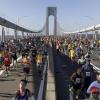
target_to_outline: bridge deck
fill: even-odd
[[[0,100],[12,100],[12,98],[16,92],[17,89],[18,91],[19,87],[19,83],[21,79],[23,79],[24,74],[23,71],[22,67],[20,63],[18,63],[18,67],[16,67],[16,70],[14,70],[10,71],[8,76],[5,76],[5,71],[0,77]],[[29,78],[29,82],[27,88],[28,88],[34,93],[33,89],[33,85],[34,81],[33,83],[32,73],[30,73]]]

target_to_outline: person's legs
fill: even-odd
[[[24,79],[27,80],[27,75],[25,71],[24,74]]]
[[[28,66],[26,69],[26,79],[28,82],[28,77],[30,70],[30,68]]]
[[[16,60],[16,67],[18,67],[18,62],[16,58],[15,62]]]
[[[12,58],[13,68],[14,69],[15,69],[14,58]]]
[[[5,66],[6,76],[8,76],[8,74],[9,66],[7,65]]]
[[[8,69],[6,65],[5,66],[5,70],[8,75]]]
[[[87,90],[92,81],[91,82],[91,78],[85,78],[85,80],[84,84],[83,89],[82,89],[86,97],[89,97],[88,93],[87,95]]]

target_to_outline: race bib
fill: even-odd
[[[86,76],[90,77],[90,72],[86,72]]]
[[[81,81],[81,79],[80,78],[76,78],[76,83],[80,83]]]

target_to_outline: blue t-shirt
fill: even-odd
[[[29,94],[30,94],[28,89],[26,89],[25,92],[26,93],[22,96],[21,97],[20,92],[17,94],[17,100],[28,100]]]

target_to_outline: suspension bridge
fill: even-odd
[[[36,96],[36,100],[73,100],[70,95],[69,90],[69,86],[70,78],[69,80],[70,75],[78,68],[76,68],[77,64],[75,62],[74,66],[76,67],[72,68],[68,66],[71,66],[70,59],[63,54],[61,53],[57,55],[56,52],[55,44],[53,44],[52,41],[49,45],[48,52],[47,61],[45,62],[43,72],[42,79],[38,81],[38,77],[36,76],[37,74],[35,69],[33,69],[35,80],[31,75],[30,80],[34,79],[33,80],[34,84],[33,83],[34,90],[37,86],[37,91],[33,91],[37,93],[34,93]],[[99,32],[100,28],[100,24],[96,25],[97,26],[92,26],[85,29],[77,30],[74,32],[66,32],[60,25],[57,19],[57,8],[55,7],[47,7],[46,12],[46,20],[43,27],[40,30],[36,31],[18,25],[4,18],[0,17],[0,23],[2,31],[1,37],[1,41],[5,42],[10,39],[18,40],[21,39],[26,39],[30,37],[51,37],[49,36],[56,38],[57,37],[67,37],[68,35],[76,37],[78,33],[78,36],[79,34],[81,38],[89,38],[91,33],[91,38],[94,40],[100,39]],[[14,85],[16,85],[21,78],[17,76],[15,82],[12,83],[13,80],[14,82],[13,77],[15,80],[15,76],[11,76],[12,80],[7,81],[7,83],[0,79],[0,87],[2,90],[1,92],[0,90],[0,100],[11,100],[12,94],[13,96],[12,91],[14,91],[9,84],[11,84],[15,86],[15,88],[18,88]],[[49,32],[49,17],[52,16],[54,17],[54,28],[53,33],[55,33],[51,36],[51,35]],[[99,69],[99,62],[95,61],[93,63],[94,69],[100,70]],[[9,39],[8,40],[8,36],[10,36],[9,30],[13,30],[14,32],[13,37],[9,37]],[[39,82],[39,84],[40,85],[36,86],[37,84],[35,81]],[[28,87],[32,89],[32,84]],[[6,89],[8,89],[9,90],[7,94]],[[19,31],[22,34],[18,35]],[[1,74],[2,74],[2,70],[0,73]],[[8,87],[5,85],[8,84]],[[4,87],[7,87],[5,90]],[[1,93],[2,91],[5,93]],[[96,64],[97,66],[97,67],[95,66]],[[19,67],[18,71],[20,69]],[[11,95],[10,93],[11,91]],[[34,64],[33,65],[34,67]]]
[[[17,39],[18,37],[18,31],[19,31],[23,34],[21,35],[24,39],[24,34],[39,35],[45,36],[45,35],[49,36],[50,35],[49,32],[49,18],[50,16],[54,16],[54,35],[58,36],[59,35],[66,35],[70,34],[72,35],[81,34],[79,35],[85,34],[87,38],[88,34],[88,33],[92,32],[91,33],[96,40],[97,36],[97,35],[100,28],[100,24],[94,26],[88,27],[85,29],[77,30],[74,32],[65,32],[63,28],[62,28],[57,20],[57,8],[55,7],[47,7],[46,16],[46,20],[43,27],[38,31],[31,30],[26,28],[22,26],[20,26],[8,20],[1,17],[0,18],[0,24],[2,27],[2,33],[1,38],[2,36],[1,40],[4,41],[5,41],[5,32],[8,33],[7,28],[8,30],[13,29],[14,31],[14,38]]]

